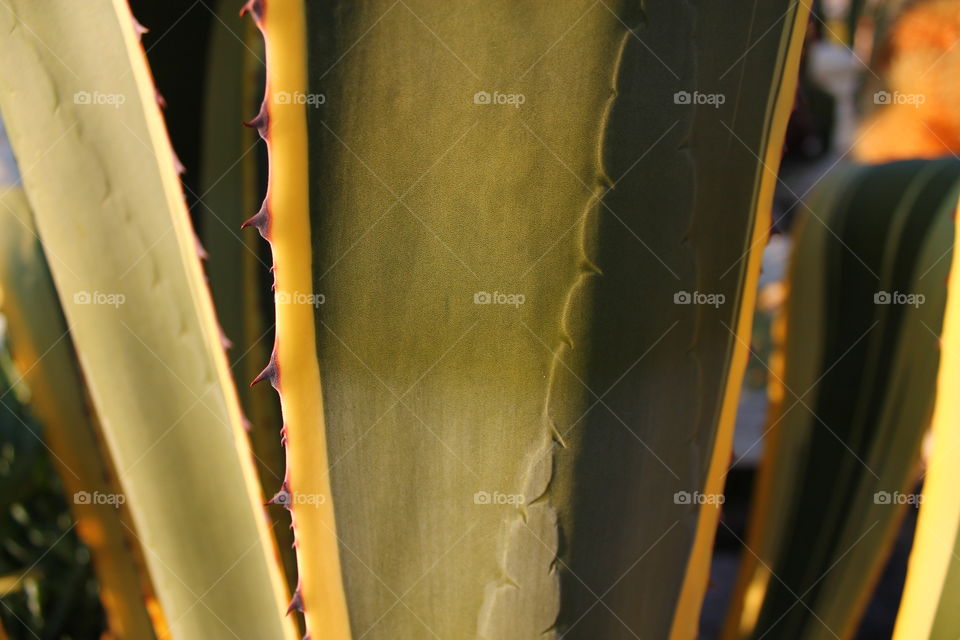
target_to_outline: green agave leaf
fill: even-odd
[[[43,424],[43,436],[67,493],[79,535],[91,552],[97,572],[101,600],[107,613],[109,631],[117,638],[154,638],[154,633],[145,603],[145,593],[131,543],[136,544],[121,518],[114,496],[116,491],[97,442],[95,419],[89,412],[78,367],[53,283],[36,234],[26,197],[20,188],[9,187],[0,197],[0,219],[6,232],[0,238],[0,287],[2,291],[2,305],[13,353],[29,386],[31,407]]]
[[[295,625],[283,619],[284,589],[240,417],[239,405],[227,367],[162,120],[129,10],[121,0],[78,3],[63,0],[41,3],[17,1],[0,6],[0,24],[7,34],[0,44],[0,60],[6,72],[0,76],[0,104],[79,359],[163,609],[174,638],[240,637],[253,639],[293,637]]]
[[[957,561],[958,527],[960,520],[960,495],[956,490],[957,457],[960,444],[957,431],[958,419],[957,407],[958,363],[956,341],[960,328],[957,324],[960,301],[960,280],[957,276],[957,259],[954,253],[948,286],[947,303],[943,324],[941,364],[937,379],[937,392],[932,431],[932,451],[924,481],[920,512],[903,595],[894,633],[895,640],[918,638],[950,638],[960,633],[960,617],[956,610],[956,595],[960,589],[960,565]]]
[[[269,341],[265,348],[261,340],[268,327],[261,309],[263,299],[269,296],[260,289],[261,272],[269,269],[269,260],[261,257],[261,244],[238,230],[248,216],[247,212],[258,204],[257,136],[255,131],[238,125],[248,116],[250,106],[256,104],[257,68],[263,58],[262,42],[250,22],[240,17],[233,2],[220,2],[218,17],[212,28],[207,75],[209,79],[205,100],[200,205],[203,223],[201,237],[207,256],[205,263],[210,288],[225,337],[230,343],[232,372],[237,380],[245,410],[250,414],[255,398],[270,397],[262,390],[250,388],[247,383],[259,370],[261,359],[251,363],[256,355],[269,354]]]
[[[284,494],[291,502],[308,630],[329,637],[391,638],[456,637],[691,637],[695,635],[718,505],[700,506],[699,495],[717,492],[729,452],[735,396],[743,372],[757,257],[766,235],[772,183],[793,88],[806,7],[786,2],[758,2],[751,11],[667,2],[557,3],[462,2],[455,5],[417,2],[250,3],[266,34],[269,90],[258,123],[270,146],[271,176],[266,209],[250,221],[273,243],[278,300],[276,358],[264,372],[282,394],[288,465]]]
[[[854,168],[840,174],[812,203],[799,235],[791,271],[782,401],[773,409],[760,484],[762,488],[748,538],[739,596],[753,600],[735,609],[727,637],[829,638],[852,637],[897,531],[916,478],[920,444],[931,415],[940,350],[939,335],[942,322],[953,230],[952,214],[960,185],[960,163],[951,159],[937,162],[915,161]]]
[[[240,226],[259,203],[258,158],[261,144],[254,130],[239,125],[258,102],[262,90],[263,42],[254,25],[239,16],[236,1],[225,0],[220,3],[211,33],[204,115],[199,205],[203,222],[201,236],[207,256],[205,263],[208,282],[223,333],[229,343],[227,350],[233,376],[238,388],[256,468],[264,491],[272,492],[283,479],[284,463],[277,426],[281,419],[279,401],[268,388],[248,386],[270,354],[272,330],[272,298],[269,288],[270,256],[256,236],[240,232]],[[292,547],[293,536],[282,509],[270,514],[291,589],[295,585],[296,569]]]
[[[798,277],[789,279],[790,294],[786,304],[787,312],[776,319],[772,328],[774,348],[770,361],[768,424],[763,433],[764,454],[760,462],[751,509],[746,547],[741,557],[736,587],[732,596],[722,638],[746,638],[753,632],[768,584],[772,578],[769,564],[778,551],[789,521],[786,514],[797,486],[794,482],[802,457],[781,452],[805,450],[808,432],[793,425],[804,424],[804,416],[793,412],[799,406],[784,388],[783,379],[816,380],[823,349],[824,314],[812,314],[801,322],[791,322],[796,315],[789,311],[795,306],[803,307],[800,301],[824,299],[825,280],[818,277]],[[828,231],[818,232],[816,220],[808,218],[798,219],[797,226],[806,225],[803,233],[797,233],[791,259],[791,273],[819,273]],[[856,176],[849,168],[840,167],[812,194],[807,206],[811,211],[822,211],[824,202],[841,202],[841,187],[854,183]],[[819,387],[815,385],[802,396],[808,404],[815,402]],[[784,351],[789,351],[791,357],[784,363]]]

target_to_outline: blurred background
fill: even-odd
[[[736,575],[758,461],[762,453],[767,410],[768,362],[774,341],[771,333],[783,305],[793,223],[806,198],[828,173],[846,164],[958,155],[960,141],[960,0],[834,0],[814,3],[806,35],[799,87],[786,138],[773,207],[769,242],[764,254],[749,363],[741,398],[722,521],[716,539],[711,583],[701,619],[701,638],[717,638]],[[10,359],[4,339],[4,319],[0,316],[0,517],[0,620],[11,638],[99,638],[105,623],[88,551],[80,541],[48,448],[43,445],[41,429],[27,406],[30,392]],[[187,172],[182,176],[196,227],[202,226],[196,168],[200,166],[200,117],[207,66],[203,57],[212,32],[225,27],[204,2],[131,0],[132,11],[150,30],[142,39],[150,59],[163,56],[168,63],[158,67],[156,85],[165,97],[172,141]],[[857,634],[861,640],[890,637],[903,584],[917,510],[910,506],[892,555]],[[0,178],[8,185],[17,181],[15,164],[0,124]]]
[[[799,88],[786,137],[772,213],[773,223],[764,255],[753,328],[752,352],[742,391],[736,426],[733,458],[726,482],[726,501],[715,545],[711,579],[701,621],[701,638],[714,639],[720,631],[743,547],[756,468],[763,451],[763,434],[767,424],[768,363],[774,341],[770,331],[783,306],[793,224],[805,200],[828,173],[850,163],[875,163],[914,158],[957,157],[960,144],[960,4],[957,0],[831,0],[813,3],[801,65]],[[891,637],[904,582],[918,508],[910,505],[891,555],[857,633],[858,640],[871,640]]]

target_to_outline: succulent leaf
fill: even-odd
[[[945,317],[943,321],[941,364],[936,383],[937,393],[932,422],[932,452],[924,479],[923,491],[913,550],[910,557],[907,576],[893,637],[898,640],[920,637],[934,638],[949,637],[960,633],[960,616],[955,603],[960,587],[960,564],[957,560],[958,526],[960,519],[960,496],[955,488],[960,442],[958,406],[956,389],[960,383],[957,341],[960,331],[960,281],[957,256],[954,251],[949,279]]]
[[[105,610],[110,633],[119,638],[155,638],[145,601],[150,590],[143,582],[133,547],[137,546],[130,524],[122,520],[116,497],[118,488],[110,480],[112,474],[98,444],[96,418],[91,414],[69,334],[35,228],[25,193],[20,188],[8,187],[0,197],[0,222],[5,231],[0,237],[0,288],[2,292],[2,309],[14,358],[30,390],[30,403],[33,411],[42,422],[44,443],[49,447],[77,524],[77,532],[91,552],[98,578],[100,598]]]
[[[59,0],[47,3],[9,2],[0,8],[0,25],[8,35],[0,43],[1,64],[19,74],[0,77],[0,103],[47,257],[87,384],[136,527],[159,599],[174,637],[211,638],[230,633],[250,639],[296,637],[295,625],[282,615],[289,599],[276,558],[275,543],[263,515],[263,503],[214,314],[151,78],[127,5],[121,0],[78,3]]]
[[[287,447],[287,474],[307,629],[330,638],[421,638],[429,631],[441,637],[629,637],[631,627],[661,638],[694,636],[719,506],[678,502],[678,494],[719,493],[730,448],[736,393],[743,373],[752,299],[806,16],[803,3],[765,2],[735,17],[718,7],[669,2],[529,5],[510,2],[303,3],[266,1],[253,8],[267,46],[266,134],[271,162],[266,208],[276,273],[276,360]],[[685,294],[713,296],[718,305],[684,304]],[[755,55],[741,56],[743,41],[756,41]]]

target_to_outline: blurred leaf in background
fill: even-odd
[[[54,471],[48,451],[42,442],[40,429],[24,405],[27,390],[13,384],[19,377],[10,360],[4,333],[0,338],[0,476],[0,620],[12,638],[69,639],[85,640],[99,637],[105,623],[89,552],[79,540],[58,475]]]

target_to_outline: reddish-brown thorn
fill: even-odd
[[[263,0],[248,0],[241,9],[239,14],[241,17],[249,13],[258,25],[262,22],[264,11],[264,4]]]
[[[258,212],[244,222],[241,226],[241,230],[250,227],[255,227],[263,238],[269,241],[269,236],[270,218],[267,200],[265,199]]]
[[[148,29],[138,22],[136,18],[132,17],[133,28],[138,40],[142,40],[142,36],[150,31]]]
[[[186,169],[180,160],[175,151],[172,152],[173,157],[173,161],[177,175],[182,175],[186,173]]]
[[[300,586],[299,587],[299,583],[292,596],[291,600],[287,609],[286,614],[288,615],[294,611],[304,612]]]
[[[195,232],[194,233],[195,247],[198,257],[202,260],[208,260],[209,256]],[[223,339],[222,330],[221,332],[221,339]]]
[[[269,113],[265,100],[262,104],[256,116],[249,121],[243,122],[244,126],[257,129],[260,136],[266,140],[267,138],[269,126]]]
[[[250,384],[251,387],[262,381],[268,379],[273,387],[277,389],[277,369],[275,355],[271,355],[270,360],[266,366]]]

